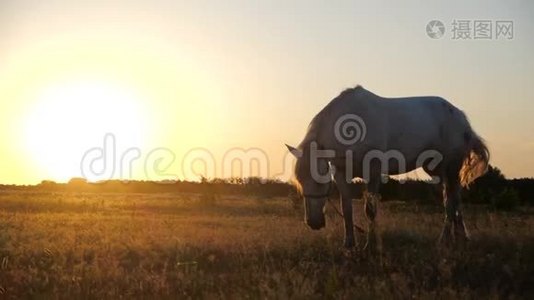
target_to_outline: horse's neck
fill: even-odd
[[[300,144],[299,147],[301,150],[307,147],[309,147],[312,142],[317,142],[320,126],[321,120],[321,116],[317,115],[312,121],[309,126],[307,130],[306,134],[304,138]]]
[[[302,150],[307,149],[309,148],[311,143],[313,142],[317,142],[317,132],[315,131],[308,131],[306,135],[298,147],[298,148]]]

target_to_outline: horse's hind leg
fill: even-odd
[[[460,208],[461,207],[459,207],[456,212],[456,217],[454,221],[454,227],[455,239],[458,241],[466,241],[470,240],[470,236],[465,225],[463,218],[462,212]]]
[[[470,239],[469,238],[463,219],[461,208],[461,187],[457,175],[455,176],[449,176],[444,184],[443,194],[445,210],[445,224],[440,239],[440,241],[446,244],[450,242],[453,237],[457,241]]]
[[[450,244],[452,237],[452,221],[454,218],[454,213],[453,204],[449,195],[447,183],[443,183],[443,202],[445,210],[445,216],[444,225],[440,237],[440,243],[445,244]]]
[[[382,251],[382,241],[380,231],[377,225],[376,219],[378,212],[378,208],[380,201],[381,197],[379,193],[380,180],[380,176],[372,178],[367,185],[367,190],[364,194],[364,202],[365,200],[364,208],[368,224],[367,240],[365,248],[376,247],[379,253]]]
[[[455,182],[453,187],[452,185],[449,190],[448,199],[451,199],[451,208],[453,229],[455,241],[462,241],[469,240],[469,235],[466,228],[463,217],[461,206],[461,186],[459,182]]]

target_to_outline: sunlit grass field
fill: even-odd
[[[328,207],[327,229],[315,232],[303,225],[302,208],[295,208],[289,199],[281,198],[270,199],[239,196],[210,196],[191,194],[105,194],[2,192],[0,196],[0,298],[40,297],[55,298],[232,298],[282,298],[308,299],[313,298],[458,298],[499,297],[526,298],[534,296],[534,215],[527,209],[511,213],[492,212],[483,207],[467,207],[466,220],[472,236],[472,242],[447,249],[437,246],[436,241],[440,231],[443,217],[439,206],[420,206],[398,202],[383,203],[380,215],[383,230],[384,248],[382,257],[362,250],[347,254],[342,248],[342,226],[340,218]],[[362,225],[361,203],[356,200],[357,220]],[[361,245],[365,237],[359,236]]]

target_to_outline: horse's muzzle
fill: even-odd
[[[325,227],[325,219],[323,218],[318,221],[314,221],[310,220],[311,219],[306,220],[306,224],[312,229],[315,230],[319,230]]]

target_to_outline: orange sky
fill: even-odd
[[[525,177],[534,175],[534,142],[531,137],[534,93],[532,88],[534,41],[534,5],[526,1],[501,1],[445,2],[441,5],[411,0],[402,5],[379,1],[360,2],[284,1],[256,3],[246,1],[178,3],[171,1],[46,1],[23,1],[0,2],[0,158],[0,182],[26,184],[48,179],[63,181],[82,174],[81,160],[90,149],[103,146],[105,133],[113,133],[116,140],[115,171],[113,176],[137,179],[197,178],[192,170],[201,171],[200,164],[191,162],[196,157],[214,166],[212,176],[236,175],[228,158],[242,150],[256,149],[249,153],[268,166],[268,171],[259,175],[277,176],[287,169],[285,143],[298,144],[311,118],[343,89],[358,83],[382,96],[440,95],[467,112],[476,131],[487,140],[492,152],[492,163],[501,168],[508,177]],[[514,20],[514,38],[510,40],[451,40],[450,26],[454,19]],[[442,20],[447,27],[446,35],[440,40],[429,39],[425,31],[426,24],[432,19]],[[117,161],[131,149],[139,151],[139,158],[127,168]],[[256,172],[263,168],[246,166],[245,173]]]

